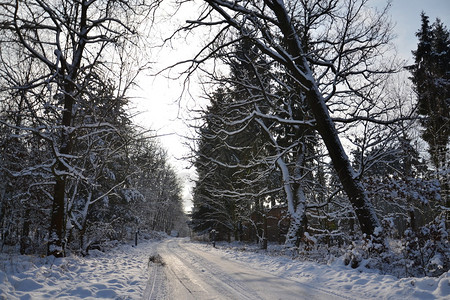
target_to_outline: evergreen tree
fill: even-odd
[[[409,67],[412,75],[411,79],[414,85],[418,98],[418,111],[419,115],[423,116],[421,123],[424,128],[422,136],[429,146],[430,157],[441,185],[441,193],[442,197],[446,202],[446,206],[450,208],[449,189],[449,177],[448,148],[450,132],[450,34],[448,30],[438,18],[431,26],[428,16],[423,13],[421,15],[421,28],[416,34],[419,40],[416,51],[412,51],[416,63]]]
[[[238,157],[237,150],[233,150],[227,147],[227,143],[231,140],[224,134],[219,132],[223,126],[222,121],[226,114],[226,110],[228,98],[222,89],[218,89],[211,98],[211,104],[208,108],[204,116],[204,124],[199,130],[200,139],[198,144],[197,157],[195,163],[197,170],[198,178],[194,192],[193,203],[194,201],[193,219],[192,226],[195,231],[205,233],[212,229],[216,229],[222,236],[231,234],[235,229],[236,209],[235,200],[228,192],[233,190],[233,174],[236,170],[226,167],[238,164]]]
[[[362,155],[360,148],[353,152],[353,157],[360,159],[355,162],[355,167],[362,172],[361,176],[366,188],[367,192],[379,215],[383,216],[384,224],[396,225],[389,231],[391,235],[402,236],[407,228],[411,228],[415,231],[420,227],[433,220],[436,216],[433,212],[439,197],[437,180],[430,180],[426,178],[427,169],[423,161],[408,137],[404,136],[371,148]]]

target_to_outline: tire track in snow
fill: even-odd
[[[253,299],[257,300],[264,299],[272,300],[277,299],[306,299],[310,300],[347,299],[353,298],[326,289],[275,275],[263,270],[258,270],[236,260],[230,260],[217,253],[202,250],[196,245],[181,239],[172,239],[164,241],[158,245],[156,251],[163,258],[164,266],[159,266],[155,272],[156,281],[165,283],[165,290],[155,290],[145,295],[153,295],[146,299],[181,299],[185,300],[192,299],[196,300],[213,299]],[[150,277],[146,292],[151,291],[153,284]]]
[[[223,272],[219,266],[205,259],[201,256],[187,248],[181,240],[170,240],[162,243],[158,249],[166,264],[166,274],[170,280],[171,277],[176,279],[184,288],[189,296],[195,299],[263,299],[258,297],[256,292],[243,285],[225,272]],[[183,293],[178,286],[175,293]],[[178,297],[187,295],[177,295]]]
[[[282,300],[291,299],[306,299],[310,300],[319,299],[345,299],[349,300],[362,299],[359,297],[355,298],[344,295],[334,291],[295,280],[295,279],[282,278],[275,275],[270,274],[263,270],[252,269],[261,279],[261,281],[267,280],[267,283],[275,279],[275,287],[271,284],[267,285],[268,289],[263,289],[265,285],[263,282],[262,288],[254,289],[260,292],[261,297],[252,299],[284,299]],[[193,244],[184,243],[184,248],[192,253],[199,253],[196,255],[206,258],[217,261],[218,259],[222,261],[221,265],[227,265],[227,271],[232,270],[232,265],[237,264],[241,265],[243,269],[247,269],[242,263],[236,260],[231,261],[226,258],[222,258],[208,252],[204,252]],[[283,297],[284,293],[289,294],[287,298]],[[292,289],[292,293],[285,292]],[[293,291],[298,291],[295,296]],[[271,286],[273,289],[269,290]]]
[[[145,289],[143,295],[143,299],[148,300],[154,300],[167,299],[167,293],[168,293],[167,289],[165,272],[164,268],[164,264],[160,256],[156,254],[152,254],[149,258],[148,264],[149,272],[149,278]]]

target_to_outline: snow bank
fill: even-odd
[[[254,268],[269,272],[273,274],[309,285],[322,288],[346,295],[354,299],[418,299],[422,300],[431,299],[450,299],[450,272],[445,273],[439,277],[407,278],[398,279],[394,276],[380,274],[379,271],[362,268],[354,269],[344,264],[343,260],[330,257],[328,264],[320,264],[313,262],[295,260],[286,256],[275,256],[273,251],[269,256],[266,251],[252,249],[247,246],[239,245],[219,244],[216,249],[208,245],[198,243],[197,247],[204,251],[214,252],[228,259],[244,262]]]
[[[156,242],[146,241],[135,247],[123,245],[106,253],[94,250],[90,250],[90,255],[86,257],[78,257],[74,256],[62,258],[47,257],[43,258],[32,256],[0,254],[0,299],[85,299],[97,299],[101,298],[118,299],[140,299],[145,288],[148,274],[148,261],[149,255]]]

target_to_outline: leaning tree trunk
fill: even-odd
[[[339,138],[336,130],[322,98],[316,88],[312,87],[307,96],[309,104],[315,116],[318,131],[322,138],[326,146],[333,164],[344,190],[348,197],[354,209],[360,225],[362,232],[370,236],[378,235],[377,230],[382,230],[374,209],[369,199],[361,182],[356,178],[355,173],[345,152]]]
[[[345,152],[326,105],[323,96],[318,89],[311,70],[303,52],[301,46],[301,42],[281,1],[268,1],[264,1],[269,5],[274,12],[285,40],[290,57],[294,58],[291,63],[286,65],[296,79],[302,86],[305,93],[307,102],[315,118],[317,131],[321,136],[329,153],[334,168],[337,173],[344,190],[348,197],[352,205],[359,222],[362,232],[370,236],[377,236],[381,234],[381,226],[369,199],[361,182],[355,177],[355,173]]]

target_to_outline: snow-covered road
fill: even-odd
[[[158,245],[156,252],[162,257],[162,262],[150,263],[150,271],[151,275],[144,295],[144,299],[257,299],[353,299],[353,298],[328,290],[281,277],[270,273],[255,269],[244,263],[229,260],[218,252],[211,253],[203,250],[198,245],[190,243],[183,239],[169,239]]]

